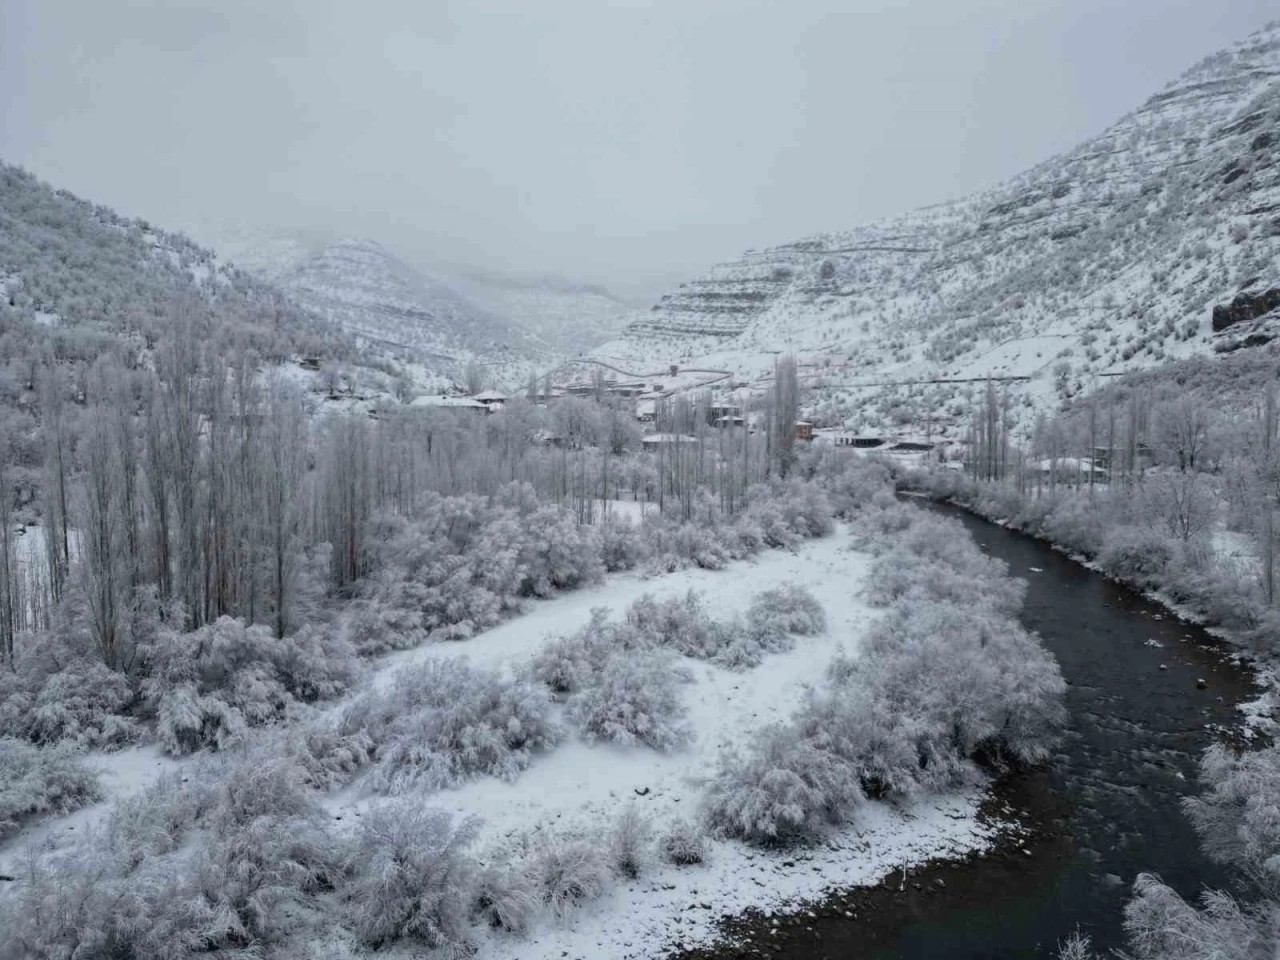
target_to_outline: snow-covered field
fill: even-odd
[[[518,672],[552,636],[568,634],[587,623],[593,608],[606,607],[617,617],[645,592],[663,598],[698,589],[711,616],[725,617],[744,612],[754,595],[787,582],[805,585],[825,608],[829,627],[823,635],[797,637],[794,650],[772,655],[753,670],[733,671],[702,661],[687,661],[693,679],[682,688],[695,736],[690,745],[664,754],[642,745],[591,744],[572,737],[538,758],[513,782],[481,777],[455,789],[421,795],[422,804],[483,820],[478,850],[498,849],[513,836],[541,832],[604,833],[631,804],[660,830],[677,818],[697,819],[703,779],[714,773],[720,753],[769,722],[786,720],[839,648],[855,654],[868,623],[881,614],[859,599],[871,557],[851,550],[843,527],[833,536],[808,542],[795,552],[772,551],[719,572],[694,570],[647,578],[632,574],[612,576],[601,584],[532,605],[527,614],[464,642],[436,644],[387,656],[372,668],[366,686],[386,687],[399,668],[431,656],[463,657],[480,666]],[[654,956],[667,947],[709,939],[718,918],[753,906],[767,910],[820,897],[825,890],[875,881],[906,864],[980,848],[991,841],[991,829],[975,820],[980,789],[924,800],[904,809],[872,803],[821,846],[774,854],[733,842],[711,841],[708,862],[694,866],[656,866],[634,881],[620,882],[600,901],[560,922],[544,921],[525,942],[496,936],[481,943],[482,958]],[[89,758],[102,772],[107,800],[67,817],[35,824],[0,847],[0,872],[14,874],[30,844],[52,850],[73,842],[103,820],[112,800],[129,795],[189,762],[162,757],[152,745]],[[360,781],[326,798],[326,808],[352,826],[375,798]]]

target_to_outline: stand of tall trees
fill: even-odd
[[[436,497],[467,493],[492,496],[511,483],[526,484],[540,501],[558,504],[583,523],[597,522],[618,498],[649,501],[682,520],[732,514],[744,508],[751,485],[788,475],[794,464],[799,390],[794,360],[779,360],[775,385],[743,424],[714,422],[710,393],[660,402],[656,429],[671,441],[645,447],[630,404],[601,393],[596,399],[568,397],[541,406],[517,397],[492,417],[466,410],[394,408],[378,414],[312,416],[301,389],[239,346],[207,339],[198,311],[175,316],[171,332],[155,344],[149,364],[130,363],[109,352],[74,378],[50,355],[40,367],[40,431],[45,467],[39,500],[43,549],[39,558],[17,536],[9,514],[14,500],[0,452],[0,660],[12,665],[15,636],[53,626],[56,611],[66,608],[104,663],[116,670],[129,670],[139,650],[162,627],[190,632],[225,615],[268,626],[279,637],[298,627],[307,596],[351,593],[370,572],[379,515],[413,516]]]

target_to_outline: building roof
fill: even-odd
[[[642,443],[646,445],[656,445],[686,443],[696,443],[698,438],[687,435],[681,435],[669,433],[654,433],[642,437]]]
[[[486,405],[472,398],[466,397],[451,397],[440,395],[424,395],[416,398],[408,405],[413,408],[430,408],[437,407],[485,409]]]
[[[507,396],[495,390],[487,390],[473,395],[471,399],[484,403],[501,402],[507,400]]]

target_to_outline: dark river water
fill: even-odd
[[[1155,872],[1187,898],[1197,896],[1205,886],[1232,889],[1226,871],[1205,859],[1179,801],[1196,789],[1197,758],[1216,736],[1213,728],[1238,724],[1237,704],[1256,693],[1250,672],[1228,661],[1224,645],[1135,593],[1079,565],[1032,538],[998,527],[952,507],[937,507],[962,519],[984,551],[1007,562],[1011,573],[1029,583],[1022,619],[1057,657],[1068,686],[1069,729],[1048,769],[1007,777],[997,791],[1036,830],[1034,839],[991,856],[921,871],[902,893],[880,889],[850,895],[765,947],[768,955],[789,958],[1039,958],[1056,956],[1057,945],[1077,928],[1103,950],[1122,945],[1122,910],[1138,872]],[[843,918],[845,909],[857,914],[856,921]]]

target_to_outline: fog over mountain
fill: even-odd
[[[837,230],[988,187],[1096,133],[1200,57],[1262,26],[1275,10],[1266,0],[1171,5],[1163,0],[1033,0],[1017,3],[932,0],[744,5],[728,0],[599,3],[589,0],[345,4],[250,0],[160,2],[11,0],[0,6],[0,156],[78,194],[179,230],[213,217],[241,219],[260,229],[311,230],[374,239],[416,267],[452,262],[515,275],[553,273],[649,300],[728,256],[822,231]]]

